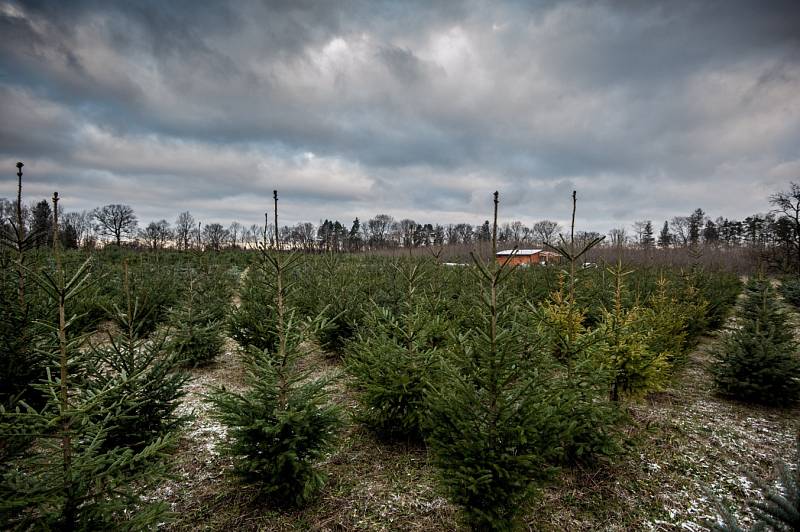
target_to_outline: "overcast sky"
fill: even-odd
[[[578,189],[580,229],[603,231],[644,219],[662,220],[701,207],[712,216],[741,217],[768,210],[767,195],[800,180],[800,1],[766,1],[446,2],[354,0],[202,2],[198,1],[0,1],[0,198],[15,196],[15,162],[25,161],[26,199],[42,199],[58,189],[66,210],[82,210],[109,203],[130,203],[143,223],[189,211],[204,221],[259,223],[277,187],[284,222],[365,219],[382,212],[423,222],[479,223],[490,216],[492,190],[501,191],[501,219],[531,222],[544,218],[568,220],[571,190]]]

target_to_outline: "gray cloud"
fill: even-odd
[[[126,200],[145,216],[171,218],[186,207],[219,220],[260,221],[261,198],[277,186],[294,208],[287,220],[366,217],[380,211],[427,221],[480,221],[488,216],[491,191],[501,190],[505,218],[566,218],[570,190],[579,188],[581,223],[599,230],[644,218],[663,219],[701,207],[713,215],[740,217],[766,208],[766,195],[800,176],[800,9],[795,2],[474,2],[268,2],[7,2],[0,0],[0,161],[10,169],[0,180],[0,195],[12,195],[14,160],[27,158],[32,192],[57,186],[74,193],[76,207]]]

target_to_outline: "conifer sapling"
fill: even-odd
[[[263,320],[261,327],[274,340],[263,347],[250,345],[245,354],[246,382],[249,388],[240,394],[221,388],[215,389],[208,397],[214,408],[214,414],[228,429],[228,440],[222,449],[235,458],[235,472],[275,503],[283,505],[302,505],[315,495],[324,484],[325,477],[315,463],[332,445],[340,419],[338,409],[330,403],[326,390],[329,380],[311,377],[310,372],[299,367],[303,352],[303,344],[319,323],[301,323],[286,301],[292,286],[286,280],[286,274],[297,265],[301,255],[273,253],[264,246],[261,250],[260,274],[272,277],[275,297],[265,303],[268,307],[264,314],[246,316],[250,323]]]

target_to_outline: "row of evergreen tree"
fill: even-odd
[[[395,284],[391,293],[371,292],[362,295],[370,304],[355,304],[346,283],[338,283],[346,266],[333,255],[326,257],[319,289],[322,309],[293,291],[304,267],[297,255],[272,254],[265,250],[244,281],[241,306],[234,313],[231,333],[247,350],[249,391],[239,394],[218,390],[210,396],[231,436],[228,451],[235,457],[240,474],[283,502],[301,504],[321,486],[321,473],[314,468],[314,461],[331,447],[331,436],[342,419],[325,394],[326,380],[314,380],[300,368],[303,340],[311,334],[334,355],[342,355],[361,405],[356,417],[381,437],[427,443],[450,498],[463,509],[466,522],[475,529],[506,529],[513,526],[521,503],[559,467],[591,462],[619,451],[625,419],[623,402],[660,388],[685,356],[712,313],[724,317],[725,307],[714,309],[694,281],[677,294],[663,277],[644,303],[631,295],[625,279],[631,273],[618,266],[607,272],[613,281],[610,301],[589,324],[587,309],[580,304],[578,260],[588,249],[566,241],[559,250],[571,266],[544,301],[525,299],[515,283],[530,273],[476,258],[473,267],[448,277],[434,261],[412,259],[379,263],[383,276]],[[364,313],[353,322],[346,312],[360,306]],[[465,290],[453,292],[453,284]]]
[[[61,251],[57,193],[52,204],[53,254],[34,262],[28,255],[35,232],[4,240],[0,324],[3,339],[0,348],[0,519],[1,528],[76,530],[116,529],[137,530],[152,528],[168,516],[166,503],[145,497],[168,474],[178,432],[188,418],[177,412],[189,376],[180,368],[208,360],[207,350],[218,350],[221,344],[194,340],[193,327],[202,330],[224,314],[232,285],[211,268],[192,268],[185,302],[178,300],[171,311],[160,305],[150,278],[133,275],[125,260],[116,279],[103,278],[103,268],[94,257],[73,261]],[[106,282],[122,297],[107,300],[102,314],[109,324],[104,335],[93,334],[95,321],[85,322],[86,304]],[[188,345],[202,345],[206,353]]]
[[[185,419],[175,413],[186,379],[179,367],[209,363],[220,350],[222,323],[243,347],[249,388],[241,394],[217,388],[208,397],[218,418],[230,428],[226,449],[235,459],[237,472],[276,502],[302,505],[320,489],[325,478],[315,463],[331,448],[343,417],[326,392],[330,381],[311,378],[303,359],[308,339],[312,337],[332,353],[343,357],[362,406],[357,417],[382,437],[426,442],[446,488],[473,528],[505,529],[513,525],[519,505],[560,466],[594,461],[617,450],[625,420],[622,402],[660,388],[705,327],[720,324],[732,292],[715,292],[696,271],[678,291],[663,276],[647,294],[631,289],[632,273],[619,266],[608,270],[608,292],[592,291],[593,272],[580,272],[575,266],[585,249],[567,240],[560,248],[570,271],[544,286],[530,286],[541,272],[523,271],[476,258],[474,268],[448,272],[432,260],[375,261],[362,275],[383,277],[394,285],[390,291],[374,290],[333,254],[310,262],[296,253],[274,253],[265,241],[243,281],[239,309],[228,307],[232,280],[198,253],[183,276],[185,287],[170,304],[155,297],[168,286],[148,287],[163,269],[138,277],[123,266],[118,281],[121,297],[109,300],[105,315],[113,319],[117,329],[103,343],[90,343],[80,328],[81,295],[92,289],[90,271],[102,271],[102,264],[64,264],[58,251],[55,263],[37,268],[24,262],[24,254],[5,253],[3,330],[8,331],[7,360],[17,360],[11,371],[22,371],[41,353],[40,373],[19,382],[38,384],[4,392],[2,464],[2,520],[18,527],[41,526],[66,528],[146,526],[164,518],[164,505],[147,503],[140,495],[164,475],[174,436]],[[741,337],[748,340],[764,330],[758,353],[792,352],[764,309],[759,326]],[[608,303],[587,307],[584,290]],[[775,299],[761,291],[761,306]],[[100,480],[88,482],[89,470]],[[372,292],[359,292],[362,283]],[[763,348],[778,343],[780,350]]]
[[[785,301],[798,309],[800,290],[800,279],[793,277],[785,278],[777,291],[771,280],[760,276],[755,276],[747,283],[731,327],[723,333],[722,340],[715,350],[711,369],[717,389],[721,394],[734,400],[780,407],[790,407],[800,401],[800,350],[790,314],[778,294],[782,294]],[[760,480],[748,473],[751,479],[761,494],[747,502],[754,516],[754,522],[750,530],[770,530],[781,531],[800,530],[800,435],[798,433],[796,463],[792,466],[780,460],[776,465],[778,472],[777,482]],[[745,530],[731,510],[717,500],[721,520],[707,524],[711,529],[722,532],[741,532]]]

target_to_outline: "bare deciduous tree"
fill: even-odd
[[[216,251],[219,251],[224,243],[229,239],[228,230],[218,223],[214,223],[203,226],[202,237],[206,248]]]
[[[645,220],[642,220],[640,221],[634,221],[632,225],[633,232],[635,236],[635,244],[642,246],[643,242],[643,236],[645,231],[645,227],[649,221]]]
[[[146,228],[139,233],[140,237],[147,242],[148,247],[152,250],[159,250],[164,248],[167,241],[173,236],[168,222],[164,219],[161,220],[150,222]]]
[[[455,233],[457,237],[458,242],[464,244],[469,244],[472,242],[473,232],[473,228],[471,224],[464,223],[460,223],[455,226]]]
[[[397,229],[402,246],[407,248],[412,246],[414,243],[414,235],[417,225],[416,221],[409,219],[402,219],[397,225]]]
[[[79,212],[73,212],[67,213],[62,217],[66,226],[70,226],[75,229],[77,239],[79,246],[83,244],[88,236],[91,229],[91,225],[92,217],[90,212],[84,211]]]
[[[107,236],[113,236],[118,247],[121,243],[122,236],[128,236],[135,233],[138,223],[137,219],[132,208],[128,205],[118,204],[111,204],[95,209],[92,213],[92,218],[95,222],[94,227],[99,234]]]
[[[560,231],[560,227],[557,222],[549,220],[542,220],[534,223],[532,230],[534,237],[540,242],[538,243],[552,242],[555,237]]]
[[[690,240],[689,236],[689,218],[684,216],[679,216],[671,218],[670,224],[675,242],[676,243],[683,246],[688,246]]]
[[[612,228],[609,232],[610,241],[611,245],[617,247],[621,247],[625,245],[628,239],[626,228],[622,227],[620,228]]]
[[[239,240],[244,240],[244,233],[245,227],[237,221],[233,221],[228,228],[229,235],[231,247],[235,249]]]
[[[379,214],[368,220],[365,226],[370,244],[374,246],[383,246],[386,242],[389,231],[393,222],[393,218],[386,214]]]
[[[516,243],[520,242],[522,238],[524,230],[524,224],[520,221],[512,221],[510,225],[511,236],[511,240]]]
[[[800,274],[800,184],[791,181],[789,191],[782,191],[771,195],[769,199],[770,204],[775,207],[774,213],[780,215],[788,224],[792,230],[788,242],[794,250],[797,270]]]
[[[174,232],[177,246],[181,249],[185,250],[189,248],[192,237],[192,233],[195,228],[196,223],[194,217],[187,211],[186,211],[179,214],[175,222],[175,228]]]

